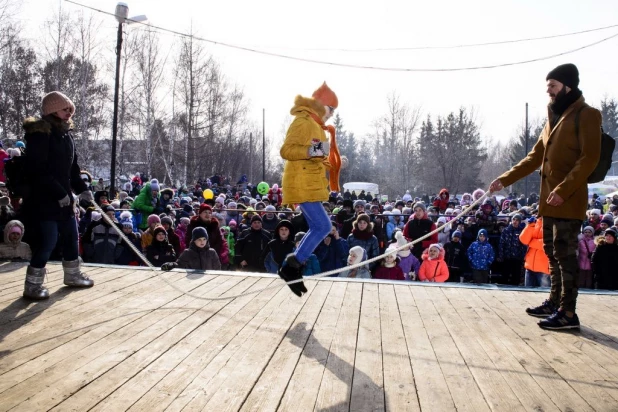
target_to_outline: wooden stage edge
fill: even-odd
[[[95,281],[94,288],[78,290],[63,286],[61,264],[51,263],[46,283],[51,299],[35,303],[21,299],[26,263],[0,262],[0,411],[311,411],[618,411],[618,293],[586,290],[580,291],[577,311],[583,324],[580,331],[552,332],[539,329],[534,318],[525,314],[525,308],[542,302],[547,296],[547,289],[529,289],[491,285],[413,283],[331,278],[305,280],[309,293],[298,299],[276,276],[238,272],[157,271],[141,268],[85,264],[85,270]],[[195,297],[184,294],[164,282],[161,277]],[[207,300],[211,298],[244,295],[233,299]]]

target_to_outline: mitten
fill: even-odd
[[[176,267],[177,267],[177,263],[175,262],[165,262],[161,267],[162,270],[166,271],[170,271]]]

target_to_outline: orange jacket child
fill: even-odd
[[[437,243],[431,245],[428,249],[423,252],[422,257],[422,264],[421,264],[418,277],[420,281],[437,282],[445,282],[449,277],[448,265],[444,259],[445,252],[441,244]]]
[[[531,271],[540,273],[549,274],[549,261],[544,251],[543,244],[543,221],[541,216],[535,221],[529,218],[528,223],[521,233],[519,238],[521,243],[528,246],[528,250],[525,256],[525,262],[524,267]]]

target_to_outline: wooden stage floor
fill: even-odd
[[[0,410],[23,411],[178,411],[182,410],[231,411],[370,411],[618,411],[618,295],[580,294],[578,311],[582,322],[581,332],[550,332],[541,330],[523,309],[544,300],[547,293],[492,289],[335,280],[306,281],[310,293],[299,299],[285,286],[227,301],[196,300],[173,289],[150,271],[91,266],[86,269],[97,285],[89,290],[74,290],[63,287],[60,265],[49,265],[50,300],[32,304],[21,299],[25,268],[23,263],[0,264]],[[188,274],[180,271],[161,273],[179,287],[205,297],[229,296],[278,284],[279,278],[257,276]]]

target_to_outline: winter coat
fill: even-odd
[[[547,216],[557,218],[584,220],[588,202],[587,179],[598,163],[601,145],[601,114],[598,110],[587,105],[582,95],[577,100],[568,107],[552,128],[551,121],[553,114],[548,106],[548,119],[538,140],[528,155],[510,170],[499,177],[503,187],[509,186],[541,167],[541,187],[539,205],[539,216]],[[547,199],[552,190],[565,201],[561,206],[552,206],[547,203]],[[579,131],[576,135],[575,120],[579,111]]]
[[[413,271],[416,275],[419,272],[421,263],[411,252],[408,256],[404,256],[398,255],[399,260],[400,258],[399,266],[403,270],[404,276],[408,275]]]
[[[0,243],[0,259],[16,259],[31,260],[32,254],[30,246],[22,241],[24,230],[24,226],[19,220],[12,220],[5,225],[4,232],[4,243]],[[22,235],[15,242],[11,242],[9,238],[9,233],[15,226],[19,227]]]
[[[444,188],[440,190],[438,197],[435,198],[433,202],[433,206],[438,208],[441,213],[443,213],[447,208],[449,200],[450,195],[447,189]],[[442,198],[442,194],[446,194],[445,198]]]
[[[479,230],[479,234],[484,233],[486,238],[482,243],[477,236],[477,241],[473,242],[468,249],[467,254],[472,270],[489,270],[495,258],[495,253],[493,247],[487,241],[487,231],[483,229]]]
[[[229,251],[228,246],[225,242],[221,233],[219,223],[216,218],[212,217],[210,222],[203,222],[198,215],[191,218],[185,237],[185,244],[190,245],[193,229],[197,227],[202,227],[206,229],[208,236],[208,242],[211,248],[216,251],[222,264],[229,264]]]
[[[413,241],[436,229],[435,223],[425,214],[423,218],[417,219],[414,215],[412,219],[408,221],[404,227],[403,234],[408,241]],[[438,243],[438,234],[436,233],[421,242],[417,243],[413,246],[412,253],[420,260],[424,250],[428,248],[431,244]]]
[[[147,259],[156,267],[161,267],[163,263],[176,261],[176,256],[172,246],[166,241],[168,240],[160,241],[154,239],[152,243],[147,247],[146,254]]]
[[[152,232],[150,228],[148,229],[142,233],[141,239],[141,243],[142,251],[145,252],[147,248],[152,242],[154,238],[153,232]]]
[[[373,232],[369,232],[366,230],[361,232],[356,229],[352,229],[352,234],[350,234],[347,239],[347,243],[349,248],[350,249],[356,246],[361,246],[367,253],[367,259],[371,259],[379,255],[379,247],[377,238],[373,234]],[[371,271],[378,264],[375,262],[369,265]]]
[[[442,283],[447,281],[449,277],[449,272],[448,267],[444,259],[444,249],[441,249],[438,258],[434,259],[429,259],[428,250],[424,251],[422,257],[423,261],[420,268],[418,276],[418,280],[422,281],[426,280],[432,282]]]
[[[274,188],[270,188],[268,192],[268,199],[270,203],[276,207],[277,207],[281,206],[282,198],[282,192],[280,188],[277,188],[275,191]]]
[[[173,229],[170,227],[171,228],[167,231],[167,235],[168,241],[172,246],[175,252],[176,256],[180,256],[181,251],[182,253],[181,247],[180,240]]]
[[[268,243],[260,255],[260,268],[265,268],[268,273],[277,273],[285,258],[289,254],[293,252],[295,248],[295,244],[293,240],[294,232],[292,224],[288,220],[283,220],[276,226],[274,233],[274,238],[270,241]],[[279,233],[279,228],[286,227],[291,231],[287,240],[281,240]]]
[[[352,277],[351,275],[355,274],[354,278],[363,279],[371,279],[371,273],[367,265],[365,265],[358,268],[351,270],[346,270],[342,271],[339,275],[339,277],[344,278],[348,278]]]
[[[321,270],[319,262],[317,256],[314,254],[310,254],[310,255],[305,264],[302,271],[302,276],[309,276],[316,275],[321,273]]]
[[[118,257],[121,251],[117,247],[121,239],[118,233],[122,230],[122,226],[116,222],[112,228],[103,218],[91,224],[84,236],[84,252],[87,257],[87,261],[95,263],[108,264],[115,264]]]
[[[260,266],[260,258],[263,251],[272,238],[269,232],[262,229],[256,231],[250,228],[242,232],[236,244],[235,257],[236,263],[240,264],[243,260],[247,262],[250,269],[260,272],[265,272],[264,266]]]
[[[181,253],[187,248],[186,239],[186,227],[182,226],[183,225],[178,225],[175,230],[174,232],[178,238],[179,239],[180,247],[180,253]]]
[[[123,239],[120,239],[117,248],[116,259],[115,264],[122,265],[132,265],[136,266],[141,264],[143,262],[141,260],[135,253],[126,243]],[[135,247],[139,250],[141,250],[141,241],[140,236],[136,233],[130,233],[127,237]]]
[[[141,221],[138,227],[142,230],[146,230],[148,227],[148,216],[154,213],[159,199],[153,199],[152,192],[150,186],[150,181],[144,185],[139,194],[135,199],[132,205],[133,208],[141,213]]]
[[[391,241],[393,238],[393,234],[397,228],[398,229],[402,230],[405,226],[402,215],[401,217],[400,215],[399,222],[396,222],[394,216],[393,217],[392,215],[388,217],[388,222],[386,225],[386,233],[387,241]]]
[[[330,237],[331,240],[329,245],[327,245],[322,241],[315,250],[315,254],[318,258],[321,270],[325,272],[336,269],[340,269],[346,265],[346,261],[349,251],[349,247],[347,241],[344,239],[340,238],[336,240],[332,237]]]
[[[543,227],[542,218],[539,218],[536,222],[528,223],[521,233],[520,238],[521,243],[529,247],[525,256],[525,260],[524,267],[531,271],[540,273],[549,274],[549,261],[547,256],[545,253],[543,243]]]
[[[263,216],[262,217],[262,227],[263,229],[268,231],[272,234],[274,233],[275,229],[281,220],[274,214],[273,218],[271,219],[267,219],[265,215]]]
[[[27,154],[25,163],[26,179],[29,184],[21,209],[27,221],[56,220],[66,220],[74,217],[72,191],[79,194],[88,189],[87,185],[81,178],[72,131],[73,123],[64,124],[52,114],[41,119],[33,118],[27,118],[23,124],[27,149]],[[68,196],[71,198],[71,204],[61,208],[58,201]],[[31,232],[28,237],[37,235]]]
[[[402,269],[397,265],[390,268],[382,265],[380,265],[377,269],[373,277],[374,279],[395,280],[401,280],[401,281],[405,280],[404,273]]]
[[[177,261],[177,267],[183,269],[206,270],[221,270],[221,264],[216,251],[207,245],[202,248],[198,248],[193,241],[189,247],[182,252]]]
[[[580,270],[592,270],[591,258],[597,246],[594,238],[592,237],[588,239],[584,236],[578,241],[578,262]]]
[[[449,268],[457,269],[462,270],[465,268],[466,264],[465,250],[463,246],[460,242],[455,242],[451,241],[444,245],[445,255],[445,260]]]
[[[311,114],[321,117],[326,113],[323,105],[314,99],[297,96],[290,113],[295,117],[288,130],[283,144],[280,150],[280,155],[285,161],[282,182],[282,192],[283,199],[282,203],[287,204],[311,202],[323,202],[328,200],[329,193],[324,162],[326,158],[316,157],[310,158],[308,152],[313,140],[327,141],[325,133],[321,126],[312,118]]]
[[[604,237],[599,237],[597,240],[597,246],[592,257],[592,263],[595,287],[596,289],[618,290],[618,244],[607,244]]]
[[[525,257],[527,249],[526,245],[522,244],[520,240],[520,235],[524,227],[522,222],[517,229],[511,223],[504,229],[500,237],[498,256],[500,259],[507,260],[516,260],[523,261]]]

